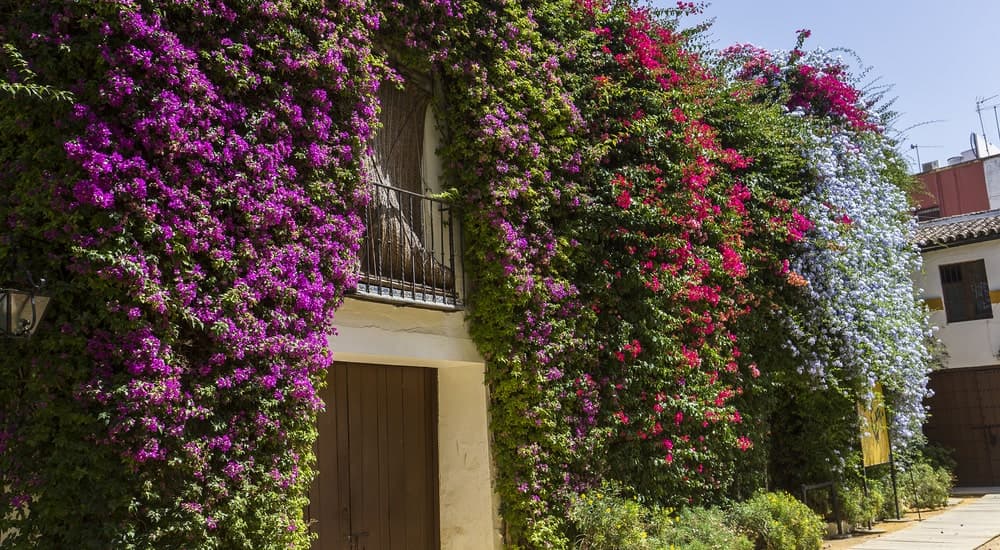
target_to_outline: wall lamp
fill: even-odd
[[[40,285],[31,284],[32,290],[21,290],[14,288],[0,288],[0,337],[27,338],[33,335],[47,308],[51,297],[41,293],[41,287],[45,282],[43,278]],[[31,280],[30,273],[27,277]]]

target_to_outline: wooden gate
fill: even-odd
[[[437,453],[437,378],[435,369],[351,364],[338,364],[330,369],[328,385],[322,396],[328,407],[318,421],[317,464],[319,474],[311,490],[308,514],[319,537],[312,550],[433,550],[439,548]]]
[[[957,461],[956,474],[958,484],[964,486],[1000,486],[1000,365],[992,367],[946,369],[932,373],[929,384],[935,395],[928,400],[931,416],[925,427],[925,433],[931,442],[954,450],[953,458]]]

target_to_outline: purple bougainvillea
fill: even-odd
[[[92,434],[92,443],[112,450],[132,480],[127,512],[102,520],[105,545],[170,546],[277,547],[309,540],[301,513],[311,473],[315,413],[323,406],[316,393],[331,359],[326,347],[334,312],[346,290],[355,286],[358,249],[363,230],[359,209],[368,201],[360,180],[360,160],[374,123],[383,66],[370,44],[381,17],[363,2],[306,2],[176,1],[155,3],[128,0],[114,3],[44,1],[3,14],[3,35],[29,63],[32,77],[68,90],[74,95],[51,142],[63,149],[64,161],[46,171],[53,222],[43,236],[59,246],[76,285],[66,295],[96,289],[107,309],[88,323],[70,311],[55,312],[69,337],[86,342],[77,380],[68,380],[78,409],[99,414],[106,431]],[[4,494],[42,494],[51,481],[15,452],[4,456]],[[19,524],[23,536],[60,537],[31,519],[47,514],[44,500]],[[19,205],[13,201],[2,213],[15,226]],[[10,440],[28,437],[15,429]],[[1,418],[17,423],[8,409]],[[12,79],[28,78],[14,69]]]

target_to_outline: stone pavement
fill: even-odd
[[[871,539],[852,548],[859,550],[974,550],[996,537],[1000,536],[1000,488],[984,488],[979,494],[991,492],[979,498],[973,499],[933,517],[875,539]]]

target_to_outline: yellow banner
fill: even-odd
[[[858,403],[858,410],[861,421],[861,440],[864,466],[869,467],[889,462],[889,456],[890,452],[886,413],[881,385],[877,383],[873,389],[874,396],[872,401],[868,406]]]

